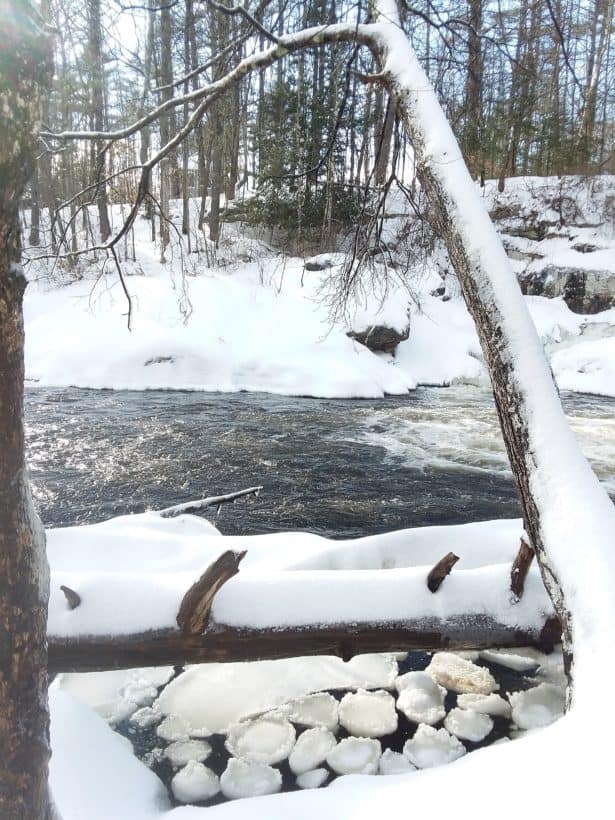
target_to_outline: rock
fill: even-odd
[[[347,335],[361,344],[365,346],[373,352],[382,352],[393,354],[396,348],[399,343],[408,339],[410,332],[410,326],[408,322],[407,327],[402,331],[383,325],[373,325],[363,330],[358,331],[352,330],[348,331]]]
[[[562,297],[572,312],[583,314],[594,314],[615,306],[615,273],[608,270],[587,270],[578,268],[547,265],[541,271],[517,274],[523,294],[550,297]]]
[[[304,265],[305,270],[310,271],[322,271],[343,264],[345,258],[345,254],[335,253],[323,253],[305,260]]]

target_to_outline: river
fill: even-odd
[[[420,388],[407,396],[377,400],[327,400],[283,397],[266,394],[218,394],[154,391],[140,392],[31,387],[26,390],[26,426],[30,473],[37,506],[47,528],[94,522],[116,515],[143,511],[258,484],[265,488],[260,497],[223,507],[217,522],[223,532],[232,535],[298,529],[335,537],[352,537],[412,526],[455,523],[519,515],[519,509],[490,393],[477,387],[457,386],[449,388]],[[615,399],[569,394],[563,396],[564,407],[584,450],[611,495],[615,498]]]

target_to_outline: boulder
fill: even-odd
[[[551,298],[562,296],[571,311],[581,314],[594,314],[615,306],[615,272],[607,270],[588,270],[570,267],[559,267],[548,265],[538,272],[523,272],[518,275],[522,292],[527,295],[538,295]]]
[[[385,325],[373,325],[360,331],[352,330],[348,331],[346,335],[364,345],[373,352],[382,352],[393,354],[399,343],[408,339],[410,331],[409,323],[402,331]]]

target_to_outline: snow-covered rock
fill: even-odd
[[[472,709],[455,708],[448,713],[444,721],[444,726],[448,732],[463,740],[478,742],[482,741],[493,730],[493,722],[489,715],[477,712]]]
[[[510,719],[511,715],[511,708],[509,703],[499,695],[495,693],[485,695],[470,693],[457,695],[457,706],[461,709],[470,709],[478,713]]]
[[[292,772],[298,775],[318,767],[326,758],[329,753],[336,745],[337,741],[332,732],[321,727],[316,727],[304,731],[299,737],[289,756],[289,764]]]
[[[500,688],[489,670],[459,656],[453,653],[445,652],[438,652],[433,657],[425,671],[439,684],[449,690],[459,693],[469,693],[488,694]]]
[[[373,774],[377,773],[381,752],[381,743],[375,739],[350,737],[340,741],[334,749],[327,755],[326,762],[337,774]]]
[[[209,743],[203,740],[179,740],[172,743],[165,749],[165,755],[173,766],[177,768],[184,766],[191,761],[203,762],[211,754],[212,748]]]
[[[289,720],[301,726],[312,727],[321,727],[333,731],[337,730],[339,723],[339,703],[330,693],[315,693],[289,702],[285,708]]]
[[[267,765],[258,763],[252,763],[234,758],[230,758],[226,768],[220,777],[220,784],[222,792],[227,799],[237,799],[272,794],[280,791],[282,784],[282,776],[279,770]]]
[[[176,799],[183,803],[193,803],[206,800],[216,795],[220,790],[220,782],[218,777],[211,769],[196,761],[190,761],[175,774],[171,781],[171,788]]]
[[[373,738],[391,734],[396,731],[398,723],[394,699],[389,693],[382,690],[370,692],[360,689],[357,693],[347,693],[341,700],[339,708],[339,716],[340,724],[355,736]]]
[[[397,707],[408,719],[417,723],[432,725],[443,719],[445,715],[444,700],[447,691],[435,682],[431,676],[424,672],[414,671],[396,678],[395,685],[399,693],[397,701]]]
[[[329,775],[328,769],[323,768],[320,768],[305,772],[299,775],[296,780],[297,785],[302,789],[313,789],[318,788],[325,783]]]
[[[378,770],[380,775],[392,775],[406,773],[416,770],[416,767],[402,754],[391,749],[386,749],[380,758]]]
[[[563,715],[565,706],[565,690],[555,685],[547,683],[541,683],[537,687],[524,691],[509,694],[512,711],[512,718],[515,724],[521,729],[527,730],[547,726]]]
[[[259,718],[234,725],[229,728],[227,739],[225,744],[228,751],[235,757],[246,761],[265,764],[269,765],[280,762],[288,757],[295,743],[296,733],[292,724],[282,718],[271,716]]]
[[[417,729],[413,737],[404,744],[403,753],[416,768],[423,769],[441,765],[452,762],[465,754],[466,750],[465,746],[445,729],[437,729],[433,727],[421,724]]]

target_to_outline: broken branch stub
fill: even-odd
[[[430,591],[434,593],[438,590],[443,582],[459,559],[459,557],[452,552],[449,552],[432,568],[427,577],[427,585]]]
[[[69,608],[73,610],[78,607],[81,603],[81,597],[77,592],[70,588],[64,585],[61,585],[60,588],[64,595],[67,601]]]
[[[520,546],[512,566],[510,588],[513,594],[519,599],[523,596],[525,581],[534,556],[534,551],[524,538],[521,538]]]
[[[204,632],[208,624],[210,612],[216,593],[224,583],[238,573],[240,563],[246,555],[246,551],[238,552],[228,550],[220,555],[204,572],[201,576],[184,595],[177,616],[177,623],[184,635],[198,635]]]

